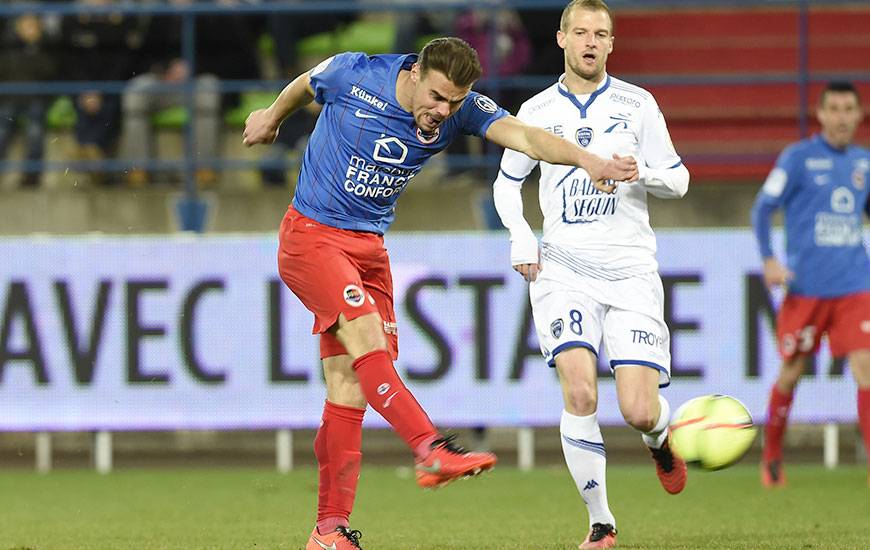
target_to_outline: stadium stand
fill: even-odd
[[[778,152],[786,145],[800,137],[800,12],[796,7],[778,8],[687,9],[676,11],[620,11],[616,30],[618,54],[610,58],[609,69],[612,74],[640,77],[653,83],[645,86],[659,99],[677,148],[692,167],[693,181],[758,180],[765,176]],[[811,132],[816,129],[812,106],[826,75],[855,73],[867,69],[866,60],[870,58],[870,36],[866,32],[870,19],[870,6],[835,6],[810,8],[808,19],[807,70],[817,77],[808,85],[809,108],[806,114]],[[870,131],[865,127],[859,137],[859,142],[870,142]],[[860,85],[864,97],[870,97],[870,84]]]

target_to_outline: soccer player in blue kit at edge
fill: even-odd
[[[763,260],[763,278],[768,287],[784,285],[787,291],[776,320],[777,344],[783,362],[770,394],[761,469],[761,482],[764,487],[782,486],[787,483],[782,461],[782,442],[795,389],[812,356],[818,351],[822,335],[827,335],[832,355],[847,358],[850,371],[857,383],[858,418],[865,448],[870,457],[870,259],[863,243],[863,212],[870,216],[870,188],[867,180],[870,169],[870,151],[853,143],[855,133],[863,117],[859,94],[852,83],[832,82],[822,91],[817,112],[822,132],[789,146],[782,152],[759,193],[752,212],[752,222]],[[784,209],[787,267],[777,259],[772,250],[770,236],[770,217],[779,208]]]
[[[382,235],[394,219],[394,205],[399,195],[431,156],[444,149],[459,134],[477,135],[497,144],[553,164],[583,167],[600,190],[611,192],[618,182],[638,179],[637,163],[630,156],[602,159],[569,142],[519,121],[485,96],[470,90],[482,72],[476,51],[457,37],[432,39],[419,54],[368,55],[352,51],[333,56],[289,83],[270,107],[252,112],[246,121],[243,140],[246,145],[273,143],[282,120],[313,100],[324,106],[304,153],[296,193],[279,230],[278,270],[285,283],[315,317],[313,332],[320,335],[320,350],[327,389],[322,422],[314,443],[319,469],[319,490],[317,520],[306,550],[351,550],[360,547],[360,532],[349,527],[361,462],[361,424],[367,403],[384,417],[414,453],[418,485],[434,488],[493,467],[497,458],[490,453],[467,452],[439,433],[419,403],[404,385],[392,364],[398,354],[391,274]]]

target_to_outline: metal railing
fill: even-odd
[[[245,2],[230,6],[197,1],[186,5],[120,2],[109,5],[90,5],[62,2],[28,2],[0,4],[0,18],[33,13],[66,17],[79,14],[173,15],[182,19],[181,56],[191,69],[185,83],[154,86],[153,91],[183,91],[187,113],[193,113],[195,82],[197,17],[207,15],[244,15],[321,13],[328,17],[337,13],[426,11],[433,9],[429,3],[404,1],[362,1],[337,0],[312,2]],[[738,74],[734,75],[696,75],[674,76],[626,75],[627,79],[641,85],[765,85],[797,82],[799,90],[798,123],[802,135],[806,135],[809,124],[807,117],[810,85],[836,77],[870,83],[870,71],[847,73],[811,73],[809,69],[809,0],[691,0],[678,2],[661,0],[611,0],[610,5],[617,10],[635,7],[659,9],[697,7],[790,7],[798,10],[798,65],[793,75]],[[179,160],[109,159],[101,161],[0,161],[0,172],[9,171],[31,172],[74,170],[87,172],[101,170],[120,171],[133,165],[148,170],[181,170],[184,177],[184,196],[179,205],[180,227],[184,230],[202,231],[205,206],[197,190],[195,175],[197,168],[238,169],[270,167],[269,161],[213,158],[201,159],[195,156],[192,117],[188,116],[184,128],[184,157]],[[121,95],[128,85],[127,81],[49,81],[45,82],[0,82],[0,95],[29,94],[60,95],[73,94],[88,90]],[[438,10],[490,9],[561,10],[566,0],[474,0],[464,1],[444,0],[437,3]],[[504,89],[541,89],[552,83],[553,76],[521,76],[484,78],[475,86],[498,99]],[[278,91],[286,84],[286,80],[221,80],[218,87],[221,93],[267,90]],[[457,157],[458,166],[497,166],[499,155],[492,151],[481,157]],[[813,0],[813,6],[850,4],[842,1]]]

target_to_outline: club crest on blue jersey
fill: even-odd
[[[424,133],[420,128],[416,128],[416,133],[417,139],[422,143],[428,145],[433,143],[437,141],[440,136],[440,128],[436,128],[433,132],[429,133]]]
[[[561,318],[552,322],[550,328],[552,334],[554,338],[558,339],[561,335],[563,331],[564,325],[563,321]]]
[[[576,130],[575,138],[578,144],[584,148],[588,146],[591,142],[594,136],[593,128],[587,127],[583,127]]]

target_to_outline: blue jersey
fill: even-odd
[[[484,136],[491,123],[509,114],[486,96],[471,91],[457,113],[445,120],[432,134],[425,134],[416,127],[413,115],[402,108],[395,95],[397,78],[401,69],[409,69],[417,59],[417,54],[371,56],[355,52],[336,55],[311,70],[310,78],[316,101],[324,105],[304,154],[293,205],[302,214],[325,224],[338,228],[382,234],[394,220],[395,201],[430,157],[446,148],[459,133]]]
[[[834,297],[870,289],[870,259],[863,245],[863,214],[870,211],[870,183],[867,176],[870,171],[870,151],[853,144],[844,149],[834,148],[819,134],[789,146],[783,151],[756,199],[752,214],[752,221],[763,258],[773,256],[770,241],[770,215],[781,206],[784,210],[787,263],[795,278],[789,283],[789,292],[812,297]]]

